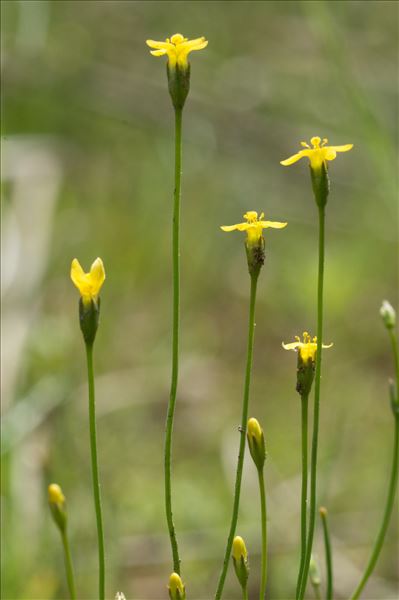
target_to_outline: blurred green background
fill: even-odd
[[[247,332],[248,277],[242,234],[222,234],[219,225],[239,222],[246,209],[265,211],[267,219],[289,221],[285,231],[266,231],[267,257],[259,284],[255,355],[250,413],[264,425],[268,452],[266,476],[269,508],[270,554],[269,599],[291,599],[298,565],[300,465],[300,404],[295,389],[296,356],[281,349],[281,342],[316,326],[317,215],[305,160],[285,169],[279,163],[313,135],[329,138],[331,144],[355,143],[354,149],[330,164],[332,188],[327,211],[325,341],[335,343],[325,354],[322,389],[319,502],[329,507],[338,598],[349,597],[365,565],[380,521],[390,466],[393,424],[387,397],[387,379],[393,372],[388,340],[377,313],[384,297],[397,305],[397,224],[398,27],[396,2],[218,2],[2,1],[3,122],[3,410],[3,599],[67,598],[60,539],[49,514],[46,492],[48,483],[58,481],[66,494],[79,598],[95,599],[97,582],[96,532],[91,489],[84,348],[78,324],[78,295],[69,278],[70,261],[76,255],[86,269],[99,254],[108,272],[102,295],[102,320],[95,347],[98,406],[98,432],[107,556],[107,598],[122,590],[130,600],[164,599],[171,565],[163,502],[163,441],[171,362],[171,221],[173,178],[173,114],[167,90],[164,59],[152,57],[144,42],[180,32],[191,38],[203,35],[210,41],[207,50],[192,54],[191,92],[185,108],[182,225],[182,315],[181,372],[174,441],[174,513],[183,562],[183,577],[192,600],[213,598],[230,521]],[[248,460],[245,469],[238,533],[246,539],[251,561],[251,598],[256,598],[260,557],[259,508],[255,468]],[[371,600],[397,598],[397,520],[393,519],[378,566],[362,598]],[[226,583],[225,600],[239,599],[240,593],[231,568]],[[324,570],[321,531],[318,524],[315,547]]]

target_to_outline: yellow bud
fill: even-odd
[[[53,483],[48,486],[48,499],[50,504],[63,504],[65,501],[65,497],[60,486],[57,484]]]
[[[248,433],[251,437],[255,438],[258,443],[261,443],[262,434],[262,430],[258,421],[254,418],[250,418],[248,421]]]
[[[170,575],[168,588],[169,590],[169,595],[171,600],[184,600],[186,596],[185,595],[185,587],[180,576],[174,572]]]
[[[247,425],[247,438],[250,451],[253,460],[258,470],[262,470],[264,465],[266,454],[265,447],[265,443],[263,431],[258,421],[254,418],[249,418]]]
[[[233,541],[232,555],[233,557],[236,561],[240,561],[242,557],[246,562],[247,558],[247,550],[243,538],[239,536],[236,536]]]

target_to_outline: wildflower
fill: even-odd
[[[263,221],[264,213],[262,212],[258,219],[258,213],[255,211],[248,211],[243,216],[247,222],[229,226],[221,226],[221,230],[228,232],[236,230],[241,231],[246,231],[248,244],[257,244],[263,236],[263,229],[270,228],[280,229],[286,227],[287,223],[285,222]]]
[[[327,166],[325,161],[331,161],[335,159],[338,152],[347,152],[353,148],[353,144],[348,144],[337,146],[327,146],[328,140],[327,138],[322,139],[320,137],[316,136],[311,138],[312,149],[306,142],[300,142],[304,149],[279,163],[285,166],[289,166],[304,157],[308,157],[309,159],[311,168],[316,171],[320,170],[322,165]]]
[[[97,258],[92,265],[89,273],[84,272],[78,260],[76,258],[72,260],[71,269],[71,278],[74,284],[78,289],[81,295],[82,300],[85,305],[89,304],[92,301],[96,303],[101,288],[105,279],[105,272],[103,263],[101,258]]]
[[[175,572],[170,575],[169,581],[169,585],[168,587],[170,600],[183,600],[186,598],[185,591],[185,587],[179,575]]]
[[[236,536],[233,541],[232,552],[232,557],[235,570],[238,579],[242,587],[242,588],[246,588],[248,578],[249,574],[248,561],[248,556],[246,546],[244,541],[242,537]]]
[[[303,332],[303,342],[301,342],[299,336],[295,336],[296,342],[286,344],[284,343],[282,344],[284,349],[289,350],[293,350],[297,351],[303,363],[311,362],[315,362],[315,357],[317,350],[317,336],[312,339],[308,332]],[[329,348],[333,346],[332,343],[328,345],[322,344],[322,348]]]
[[[53,518],[57,526],[62,533],[65,532],[67,520],[67,516],[65,504],[65,497],[60,486],[55,483],[53,483],[48,486],[48,498],[49,504]]]
[[[65,501],[65,497],[60,486],[57,484],[53,483],[48,486],[48,495],[49,503],[54,504],[58,504],[62,505]]]
[[[100,304],[99,293],[105,279],[105,275],[104,266],[101,258],[97,258],[92,265],[89,273],[84,272],[78,260],[76,258],[72,260],[71,271],[71,279],[80,292],[79,313],[80,327],[86,344],[91,346],[94,342],[99,322]]]
[[[147,45],[155,50],[151,50],[151,55],[158,56],[168,55],[168,65],[169,69],[174,69],[176,66],[183,70],[187,70],[189,66],[187,55],[194,50],[200,50],[204,48],[208,45],[208,41],[203,37],[198,38],[191,40],[178,33],[177,33],[163,41],[146,40]]]
[[[251,455],[258,470],[262,469],[264,465],[266,453],[265,452],[265,445],[264,434],[262,429],[258,421],[254,418],[249,418],[247,426],[247,440]]]

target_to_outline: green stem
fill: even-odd
[[[307,499],[308,477],[308,395],[301,395],[301,424],[302,446],[302,478],[301,501],[301,555],[296,594],[298,596],[300,582],[302,578],[305,560],[306,548],[307,515]]]
[[[244,600],[248,600],[248,591],[247,586],[246,586],[242,588],[242,599]]]
[[[394,415],[394,439],[392,465],[387,498],[383,515],[382,523],[373,548],[372,553],[363,576],[350,600],[357,600],[366,584],[374,569],[383,545],[393,508],[398,478],[399,456],[399,413],[397,409],[393,411]],[[396,394],[398,394],[399,386],[399,356],[396,336],[393,330],[388,331],[392,342],[396,376]]]
[[[224,560],[215,596],[215,600],[220,600],[223,590],[229,563],[230,556],[238,518],[238,513],[240,498],[241,485],[243,465],[245,450],[245,444],[248,415],[249,393],[250,387],[254,339],[255,317],[255,307],[257,283],[257,275],[251,275],[251,281],[250,302],[249,313],[248,334],[247,357],[243,400],[242,411],[241,425],[239,429],[240,435],[240,440],[237,466],[233,507],[230,529],[226,546]]]
[[[261,511],[262,544],[261,574],[260,600],[264,600],[266,591],[267,579],[267,511],[265,489],[263,469],[258,469],[258,475],[260,495]]]
[[[98,546],[99,570],[99,600],[104,600],[105,594],[105,566],[104,543],[104,538],[102,516],[100,490],[97,451],[96,428],[95,399],[93,360],[93,345],[86,344],[87,365],[89,393],[89,412],[90,434],[91,458],[93,489],[97,526]]]
[[[320,514],[322,521],[324,540],[325,551],[326,567],[326,574],[327,578],[326,585],[326,600],[333,600],[333,574],[332,557],[331,542],[330,538],[328,522],[327,517],[327,511],[321,508]]]
[[[305,558],[301,582],[298,596],[299,600],[303,600],[306,588],[313,543],[316,515],[316,490],[317,468],[318,439],[319,427],[320,393],[322,353],[323,327],[323,292],[324,282],[325,220],[325,208],[319,205],[319,246],[318,283],[317,306],[317,345],[314,402],[313,419],[313,429],[311,459],[310,486],[310,500],[309,521],[307,543]]]
[[[182,136],[182,110],[175,109],[175,178],[173,220],[173,293],[172,354],[172,368],[170,394],[166,421],[164,466],[165,472],[165,505],[167,522],[173,558],[173,570],[180,575],[180,562],[178,546],[173,518],[172,505],[171,476],[172,434],[178,382],[179,354],[180,284],[180,216],[181,182]]]
[[[76,591],[74,577],[72,562],[68,539],[66,529],[60,533],[61,534],[64,552],[65,565],[66,571],[67,581],[71,600],[76,600]]]

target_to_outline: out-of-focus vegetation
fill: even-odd
[[[219,2],[3,1],[2,5],[3,117],[3,487],[3,599],[66,598],[61,546],[47,507],[46,488],[51,481],[60,483],[68,499],[69,526],[80,598],[95,598],[97,574],[96,535],[91,489],[84,349],[76,315],[78,296],[69,279],[70,260],[76,256],[86,268],[98,254],[104,261],[108,277],[102,293],[101,324],[95,347],[98,405],[98,434],[108,566],[107,596],[121,589],[129,599],[164,599],[171,566],[163,503],[163,436],[170,374],[171,260],[170,256],[173,173],[173,114],[167,90],[164,60],[151,57],[144,41],[180,32],[190,37],[207,36],[209,48],[192,56],[191,92],[185,108],[182,229],[182,326],[181,369],[174,442],[174,513],[183,561],[183,576],[191,599],[210,599],[215,591],[230,518],[245,354],[248,284],[243,236],[222,234],[218,225],[238,222],[247,208],[266,212],[266,218],[289,221],[284,232],[266,231],[267,261],[259,282],[254,372],[250,412],[264,426],[268,452],[266,472],[270,537],[269,598],[290,599],[295,584],[299,551],[300,405],[295,389],[296,357],[280,347],[303,330],[315,331],[317,216],[305,160],[287,169],[278,164],[313,135],[327,136],[332,144],[355,143],[354,150],[330,164],[332,188],[327,211],[325,341],[335,343],[325,356],[322,386],[319,501],[329,508],[338,598],[348,597],[365,564],[381,518],[391,455],[392,418],[387,397],[387,378],[392,372],[389,345],[377,311],[384,297],[397,303],[397,171],[395,159],[398,117],[397,5],[393,2]],[[258,585],[260,538],[256,472],[249,460],[246,464],[238,531],[245,538],[250,555],[252,595]],[[375,575],[362,596],[370,600],[395,598],[397,589],[396,524],[393,520]],[[226,600],[241,597],[231,568],[227,582]],[[323,565],[320,526],[315,545]]]

